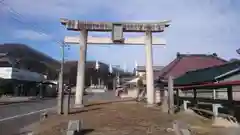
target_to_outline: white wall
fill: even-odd
[[[31,81],[38,81],[36,82],[40,81],[39,82],[44,80],[45,79],[44,75],[34,72],[32,72],[25,70],[21,70],[16,68],[6,67],[1,67],[0,70],[0,78],[7,79],[14,79],[18,80]]]
[[[240,86],[234,86],[232,87],[233,95],[233,100],[237,100],[240,101]],[[224,80],[220,82],[229,81],[235,81],[240,80],[240,73],[239,73],[235,75],[225,79],[226,80]]]
[[[0,70],[0,78],[7,79],[11,79],[12,69],[11,67],[1,67]]]

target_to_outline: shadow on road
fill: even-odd
[[[135,101],[135,99],[129,99],[127,100],[118,100],[108,101],[96,103],[91,103],[93,104],[84,105],[87,107],[94,106],[108,104],[116,103],[120,102],[118,103],[123,102]]]
[[[98,110],[102,109],[100,108],[90,108],[92,109],[87,109],[77,110],[71,111],[70,114],[74,114],[86,112]]]

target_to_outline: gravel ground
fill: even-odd
[[[180,121],[189,127],[191,131],[196,135],[220,135],[216,132],[218,129],[211,128],[211,120],[207,120],[202,118],[203,117],[198,117],[194,114],[179,113],[175,115],[168,115],[167,113],[163,113],[158,107],[154,107],[148,108],[142,103],[136,103],[133,101],[126,101],[105,102],[101,101],[99,102],[95,101],[95,102],[88,105],[83,109],[79,110],[75,109],[71,110],[72,114],[68,116],[53,116],[44,121],[34,125],[31,129],[35,131],[36,134],[41,135],[60,135],[65,133],[68,121],[72,119],[77,120],[75,119],[83,120],[83,132],[88,135],[137,135],[144,135],[148,134],[155,135],[173,135],[172,126],[173,121],[176,120]]]

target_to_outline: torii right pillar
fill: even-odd
[[[147,92],[147,102],[149,106],[153,106],[155,102],[155,95],[154,84],[153,67],[153,62],[152,41],[152,32],[149,30],[145,32],[145,42],[146,58],[146,76]]]

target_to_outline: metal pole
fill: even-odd
[[[215,101],[216,98],[216,89],[213,89],[213,91],[212,96]]]
[[[153,105],[154,103],[155,90],[154,89],[153,72],[153,66],[152,49],[152,34],[150,30],[145,32],[145,41],[146,57],[146,75],[147,91],[147,102],[149,105]]]
[[[100,75],[101,77],[100,72],[100,71],[101,70],[97,69],[98,79],[98,89],[101,85],[101,80]]]
[[[83,107],[83,95],[85,83],[85,67],[87,46],[87,40],[88,32],[86,30],[82,30],[80,36],[80,58],[78,62],[77,80],[77,83],[75,97],[75,107]]]
[[[90,78],[90,86],[92,86],[93,85],[92,76]]]
[[[64,63],[65,59],[64,61],[64,52],[65,54],[64,47],[65,47],[64,44],[65,43],[61,44],[61,50],[62,54],[61,52],[62,56],[61,63],[61,67],[59,75],[59,80],[58,87],[59,85],[58,94],[58,114],[63,114],[63,77]]]

